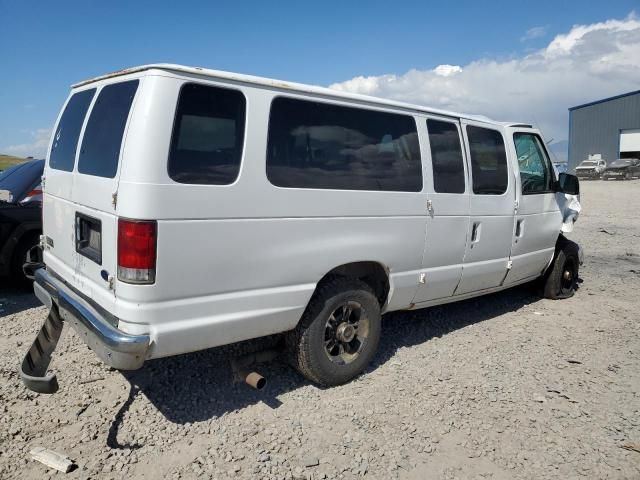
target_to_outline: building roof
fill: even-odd
[[[569,111],[571,111],[582,108],[598,104],[633,95],[640,94],[640,90],[630,92],[626,93],[591,102],[569,108]]]
[[[454,112],[386,99],[341,91],[324,87],[303,84],[261,77],[216,70],[172,64],[159,63],[139,66],[121,70],[76,83],[71,88],[75,88],[106,79],[147,70],[161,70],[184,73],[269,87],[327,96],[342,99],[354,100],[384,106],[389,106],[422,113],[431,113],[446,116],[462,118],[507,126],[522,125],[512,122],[496,122],[484,116],[463,114]]]

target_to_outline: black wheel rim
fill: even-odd
[[[344,365],[349,364],[356,360],[362,352],[366,345],[369,333],[370,322],[365,310],[361,304],[355,301],[346,301],[332,312],[327,321],[325,326],[324,339],[324,346],[325,352],[331,361],[339,365]]]
[[[561,284],[561,294],[567,294],[571,293],[574,289],[577,282],[577,265],[574,258],[569,258],[565,260],[562,271]]]

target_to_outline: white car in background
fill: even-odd
[[[596,160],[586,160],[580,163],[576,168],[576,176],[580,179],[599,179],[604,171],[607,167],[606,161],[602,159]]]

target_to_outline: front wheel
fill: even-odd
[[[579,258],[579,248],[576,243],[566,239],[562,239],[557,248],[553,262],[544,280],[544,287],[543,294],[545,298],[554,299],[563,299],[572,297],[577,287],[580,261]]]
[[[369,285],[357,279],[337,277],[320,285],[311,300],[297,328],[288,334],[287,343],[294,367],[307,378],[315,383],[325,386],[332,386],[345,383],[359,375],[371,361],[376,352],[381,332],[381,319],[380,306],[376,297]]]

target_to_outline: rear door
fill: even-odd
[[[495,287],[503,283],[508,270],[514,223],[515,193],[513,171],[507,156],[503,134],[497,127],[483,123],[463,120],[462,123],[471,171],[470,220],[468,234],[469,240],[467,244],[463,267],[462,278],[455,293],[463,294]]]
[[[139,79],[116,82],[73,94],[65,108],[54,135],[45,183],[44,232],[50,240],[50,247],[45,255],[45,262],[79,289],[89,296],[107,292],[110,288],[109,278],[116,275],[117,221],[115,206],[121,158],[121,150]]]

